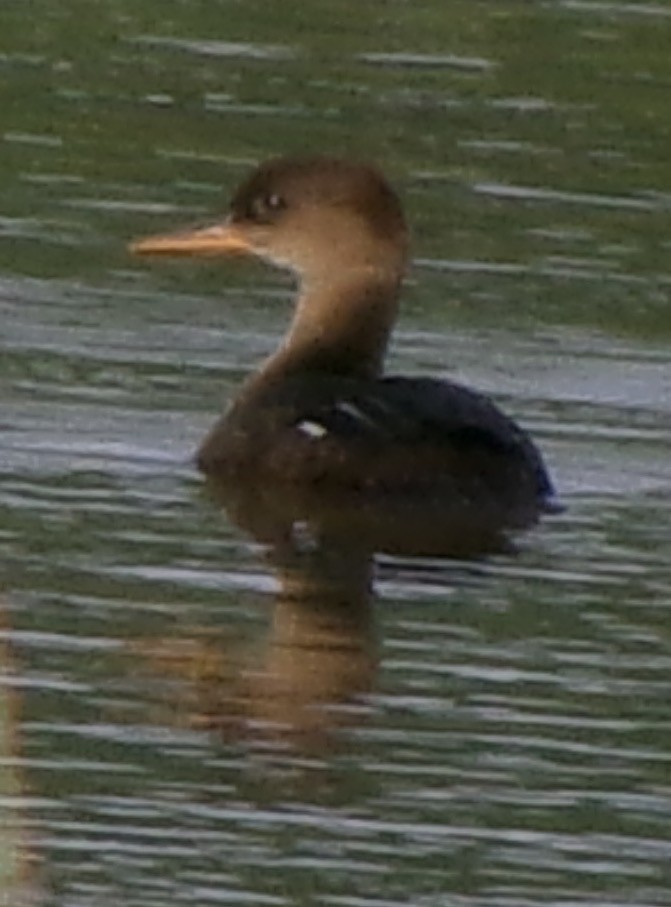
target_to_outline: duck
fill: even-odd
[[[385,355],[398,312],[400,292],[409,262],[409,232],[399,197],[381,171],[368,163],[328,156],[276,157],[258,165],[233,194],[227,214],[209,224],[132,241],[129,249],[137,255],[214,257],[251,256],[293,273],[298,283],[291,325],[275,351],[242,384],[236,396],[206,436],[195,455],[198,468],[207,475],[269,487],[296,487],[364,495],[369,499],[388,495],[419,496],[489,514],[501,524],[526,525],[562,508],[542,455],[530,436],[486,394],[444,377],[392,375],[384,372]]]

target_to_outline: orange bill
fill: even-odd
[[[228,222],[221,223],[205,227],[185,230],[173,233],[156,235],[133,241],[129,246],[130,251],[137,254],[214,256],[221,255],[248,254],[253,252],[252,246],[241,230]]]

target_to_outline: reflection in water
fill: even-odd
[[[439,502],[387,496],[374,504],[359,496],[333,498],[288,488],[281,490],[210,483],[209,490],[232,519],[265,547],[279,584],[268,634],[261,653],[240,645],[240,641],[195,633],[189,642],[172,640],[141,647],[144,655],[159,673],[189,681],[190,694],[186,703],[189,724],[218,732],[227,739],[243,737],[267,744],[288,743],[304,751],[321,752],[334,749],[336,729],[362,719],[367,712],[362,697],[373,688],[377,663],[372,598],[373,555],[378,552],[417,556],[473,557],[508,547],[507,540],[473,515],[468,522]]]
[[[376,664],[370,591],[370,559],[362,552],[345,548],[313,546],[308,544],[307,549],[272,553],[280,585],[273,612],[270,632],[263,655],[245,676],[244,685],[249,715],[270,730],[290,735],[304,747],[321,749],[332,744],[331,731],[352,719],[357,698],[372,688]]]
[[[220,733],[226,739],[244,738],[268,744],[287,743],[312,752],[333,748],[333,731],[365,710],[356,708],[356,698],[371,690],[376,664],[370,597],[370,559],[355,550],[319,549],[270,552],[280,584],[268,634],[260,652],[236,639],[195,632],[190,640],[166,640],[141,648],[156,669],[189,682],[190,694],[181,707],[186,709],[189,724]]]
[[[320,751],[334,747],[333,731],[366,711],[357,698],[371,690],[376,667],[375,640],[370,597],[372,562],[369,550],[340,538],[316,538],[307,522],[281,522],[276,511],[269,513],[251,506],[253,495],[243,502],[238,498],[236,514],[243,523],[257,527],[257,539],[268,545],[268,556],[279,582],[268,635],[260,652],[235,640],[200,636],[199,640],[154,643],[148,653],[154,666],[189,681],[191,693],[188,703],[189,723],[221,733],[226,739],[243,737],[268,743],[289,742],[303,750]]]
[[[20,703],[16,692],[6,680],[14,676],[7,647],[4,643],[6,636],[4,631],[6,603],[0,598],[0,905],[10,907],[28,907],[39,903],[38,887],[33,877],[35,873],[35,861],[27,839],[26,818],[21,807],[21,799],[24,793],[23,779],[18,767],[19,760],[18,717]]]

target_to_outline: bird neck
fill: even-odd
[[[348,272],[344,278],[334,280],[333,276],[305,281],[301,285],[291,326],[280,348],[266,363],[259,377],[267,379],[303,371],[317,371],[354,377],[375,377],[381,373],[388,341],[397,311],[397,300],[401,275],[370,267]]]

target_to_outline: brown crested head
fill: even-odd
[[[205,228],[142,240],[131,246],[135,252],[144,253],[222,255],[240,253],[253,254],[295,271],[308,281],[337,272],[369,269],[400,277],[404,270],[407,252],[407,233],[403,213],[396,194],[378,170],[365,164],[329,157],[277,158],[261,164],[236,190],[230,204],[230,214],[224,221]]]
[[[230,202],[231,216],[235,222],[270,222],[279,221],[284,212],[291,214],[312,209],[339,211],[358,218],[371,234],[382,241],[393,240],[405,232],[405,222],[398,198],[382,174],[372,166],[343,159],[326,157],[294,158],[279,157],[261,164],[238,188]]]

